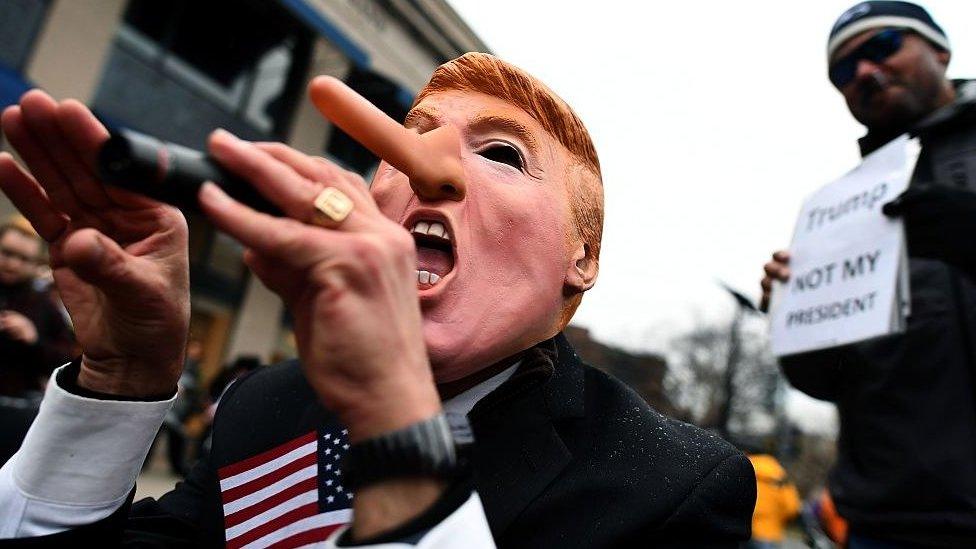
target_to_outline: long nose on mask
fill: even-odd
[[[328,76],[321,76],[314,79],[309,87],[310,98],[318,110],[328,119],[373,153],[407,175],[411,186],[419,198],[426,200],[462,200],[465,193],[460,151],[460,135],[453,126],[445,125],[421,135],[403,127],[339,80]]]

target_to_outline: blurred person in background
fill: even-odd
[[[746,545],[751,549],[775,549],[779,547],[784,538],[787,525],[797,517],[800,511],[801,503],[796,487],[789,479],[786,471],[773,455],[759,453],[746,454],[755,469],[757,484],[757,499],[752,521],[752,540]]]
[[[202,395],[199,384],[199,364],[203,348],[199,340],[191,338],[187,345],[183,371],[178,382],[176,401],[165,417],[160,434],[165,433],[167,440],[167,458],[172,472],[179,476],[185,476],[192,461],[187,454],[188,447],[196,451],[197,441],[193,434],[201,434],[187,429],[187,422],[202,410]]]
[[[0,396],[22,397],[39,393],[51,372],[68,361],[73,339],[70,329],[46,290],[39,290],[34,284],[39,262],[43,259],[43,242],[23,218],[16,218],[0,226]]]
[[[4,463],[17,450],[37,412],[44,384],[52,371],[69,360],[73,342],[71,331],[64,318],[47,291],[35,287],[34,282],[43,253],[42,241],[24,218],[18,216],[0,226],[0,464]]]
[[[828,44],[829,79],[844,98],[852,115],[868,129],[859,142],[862,155],[868,155],[904,132],[920,137],[922,148],[908,191],[884,208],[885,214],[904,216],[910,260],[911,311],[905,332],[854,344],[782,358],[779,364],[793,385],[813,397],[837,403],[840,420],[838,460],[830,476],[829,488],[840,514],[850,523],[849,547],[976,547],[976,353],[976,282],[973,277],[976,254],[976,154],[976,81],[950,81],[945,75],[952,51],[943,30],[922,7],[906,2],[873,1],[860,3],[843,13],[831,29]],[[779,250],[765,267],[762,305],[767,307],[773,282],[789,280],[789,253]]]
[[[261,366],[260,358],[255,356],[248,355],[237,357],[234,361],[224,366],[221,370],[210,382],[206,390],[206,397],[201,392],[201,402],[202,412],[200,416],[203,423],[197,451],[198,456],[202,458],[209,454],[212,444],[212,431],[213,423],[220,401],[224,394],[231,385],[240,379]]]
[[[839,514],[828,489],[822,488],[808,498],[801,512],[801,519],[807,543],[815,549],[826,548],[832,548],[836,546],[847,547],[848,524]]]

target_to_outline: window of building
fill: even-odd
[[[124,26],[118,37],[123,46],[138,52],[161,72],[204,96],[269,137],[283,138],[294,109],[303,92],[313,37],[313,33],[278,3],[264,0],[210,0],[203,2],[184,0],[131,0],[123,16]]]
[[[114,43],[110,50],[92,104],[97,113],[111,125],[129,127],[181,145],[203,150],[209,134],[219,126],[249,140],[286,140],[292,117],[302,98],[315,34],[279,2],[264,0],[128,0]],[[240,301],[247,279],[240,244],[217,232],[200,214],[189,213],[191,276],[194,294],[231,307]]]

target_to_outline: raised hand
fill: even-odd
[[[231,199],[212,183],[201,189],[200,202],[212,222],[246,246],[245,261],[254,273],[284,300],[294,318],[296,339],[304,374],[324,404],[342,417],[353,441],[394,430],[436,415],[440,407],[422,337],[420,308],[416,290],[416,254],[414,241],[405,229],[382,215],[359,176],[279,144],[252,144],[224,132],[217,132],[211,138],[210,151],[223,165],[247,179],[290,217],[278,218],[259,213]],[[313,201],[327,186],[338,190],[352,200],[353,210],[341,223],[324,226],[316,224]]]
[[[83,354],[79,385],[105,393],[137,397],[164,394],[174,391],[181,370],[189,322],[189,292],[187,226],[181,212],[171,207],[100,183],[93,166],[99,146],[107,140],[108,133],[87,108],[75,100],[57,102],[41,91],[32,91],[2,113],[3,131],[30,171],[19,166],[9,154],[0,153],[0,188],[50,245],[51,268],[62,299],[71,317]]]
[[[226,167],[244,177],[289,217],[277,218],[261,214],[231,199],[213,184],[204,185],[200,195],[201,205],[216,225],[246,245],[245,261],[264,283],[283,298],[292,313],[303,372],[323,404],[333,410],[347,427],[353,443],[431,418],[442,409],[426,352],[417,284],[415,243],[405,228],[383,216],[360,177],[323,160],[309,157],[280,144],[251,144],[221,131],[211,137],[210,152]],[[399,526],[433,504],[446,487],[446,480],[430,477],[390,479],[358,488],[354,502],[353,536],[361,539]],[[376,110],[360,109],[359,123],[372,127],[381,144],[375,149],[427,147],[415,139],[399,139],[407,132]],[[343,194],[353,207],[346,217],[320,212],[314,205],[323,192]],[[432,194],[444,198],[459,196],[460,181],[441,185],[434,178]],[[340,94],[353,91],[336,88]]]
[[[911,187],[894,200],[884,205],[883,212],[890,217],[901,216],[905,222],[908,253],[913,256],[940,260],[952,264],[971,275],[976,275],[976,248],[972,236],[976,228],[976,193],[970,190],[936,185]]]
[[[225,132],[215,132],[210,141],[210,152],[223,165],[246,179],[289,217],[276,218],[256,212],[227,197],[215,185],[206,185],[199,195],[202,207],[216,225],[246,246],[245,261],[264,283],[283,298],[294,316],[298,348],[305,374],[321,400],[344,420],[353,440],[370,437],[429,418],[441,409],[427,356],[417,292],[416,245],[406,229],[382,215],[361,177],[322,159],[310,157],[280,144],[255,144],[242,141]],[[431,199],[459,199],[463,194],[458,134],[446,127],[421,136],[402,127],[335,79],[320,76],[309,85],[312,99],[325,114],[356,139],[408,175],[412,186]],[[313,204],[321,192],[331,187],[352,200],[352,212],[341,222],[332,222],[317,213]]]

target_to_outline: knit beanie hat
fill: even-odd
[[[913,3],[901,1],[865,1],[854,6],[843,13],[834,24],[830,32],[827,49],[828,59],[832,57],[836,50],[847,40],[864,31],[877,28],[892,27],[909,29],[917,33],[941,49],[950,51],[949,41],[943,30],[932,18],[924,8]]]

